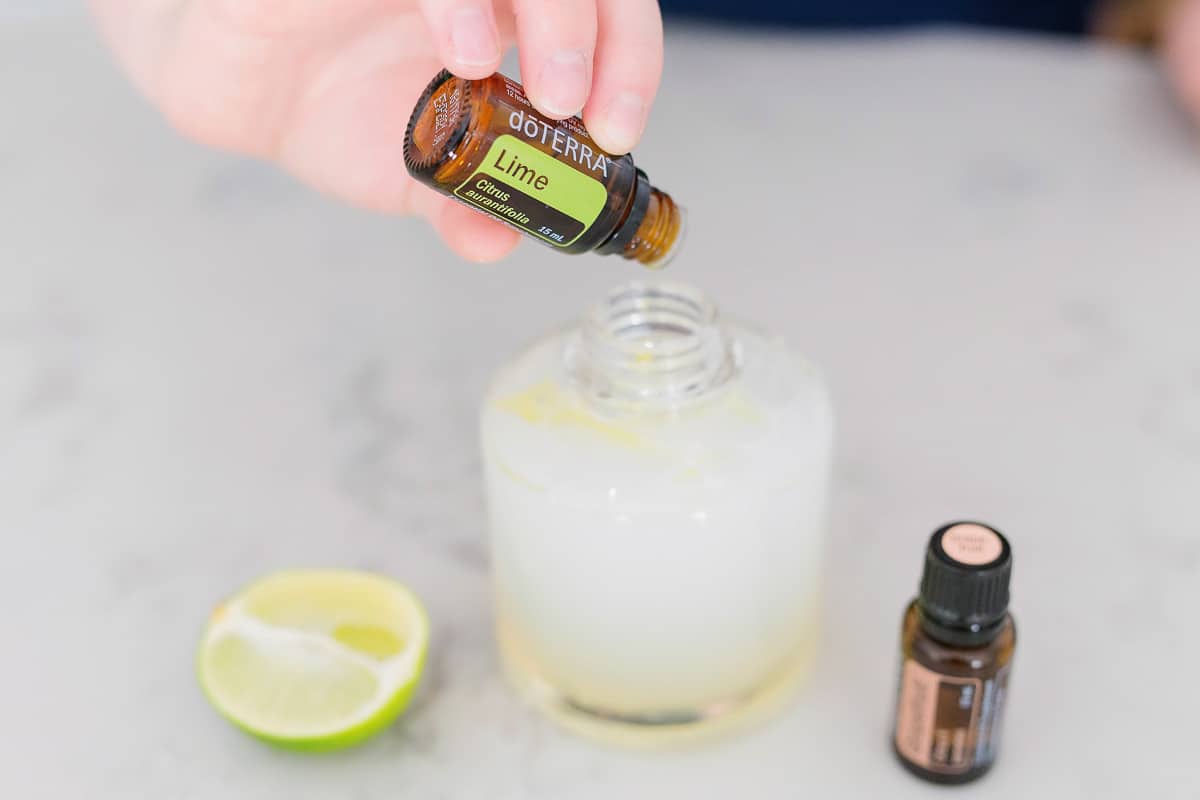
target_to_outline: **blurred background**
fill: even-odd
[[[576,316],[611,286],[641,274],[619,259],[561,256],[529,242],[495,266],[464,264],[420,221],[358,211],[307,188],[266,163],[201,147],[177,136],[120,75],[82,11],[63,0],[5,0],[0,5],[0,522],[8,643],[0,669],[10,736],[0,758],[0,794],[52,798],[563,798],[760,796],[927,797],[933,791],[900,771],[887,748],[900,611],[915,591],[924,537],[944,520],[977,516],[1001,527],[1015,543],[1014,610],[1022,627],[1003,754],[995,772],[964,795],[1102,798],[1200,796],[1193,721],[1199,716],[1200,529],[1193,509],[1200,494],[1200,136],[1151,53],[1091,38],[946,26],[835,33],[669,18],[665,78],[637,163],[690,210],[690,237],[670,276],[703,286],[726,312],[780,332],[825,369],[836,398],[840,432],[826,586],[825,645],[810,685],[781,718],[743,737],[700,751],[651,757],[607,751],[564,736],[523,707],[500,679],[493,651],[475,412],[491,371],[527,341]],[[192,659],[201,624],[217,599],[265,570],[307,564],[379,569],[412,585],[428,603],[436,630],[426,692],[402,723],[362,750],[310,760],[256,746],[217,719],[194,685]]]

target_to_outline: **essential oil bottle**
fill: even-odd
[[[909,604],[902,621],[901,668],[893,746],[903,766],[920,777],[938,783],[964,783],[980,777],[989,770],[996,754],[1016,638],[1014,619],[1008,612],[1012,552],[1008,541],[995,528],[976,522],[956,522],[934,531],[927,548],[919,596]]]
[[[442,193],[474,207],[562,252],[616,254],[651,267],[662,267],[672,258],[682,239],[683,213],[670,196],[652,186],[630,155],[614,156],[597,147],[578,117],[552,121],[535,110],[519,84],[499,74],[477,80],[466,80],[443,71],[434,78],[418,100],[405,134],[404,153],[406,166],[415,179]]]

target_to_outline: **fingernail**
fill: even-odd
[[[542,110],[557,116],[568,116],[576,114],[581,110],[586,99],[588,88],[588,78],[587,65],[583,53],[576,51],[559,51],[546,61],[541,70],[536,88],[538,100]]]
[[[451,31],[451,43],[455,59],[462,65],[471,66],[487,66],[498,60],[501,54],[497,35],[492,24],[481,9],[472,7],[459,8],[453,15]]]
[[[604,128],[609,141],[605,143],[618,153],[628,152],[636,144],[642,133],[646,122],[646,105],[641,96],[631,92],[626,91],[618,94],[605,111]]]

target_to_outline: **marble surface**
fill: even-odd
[[[79,4],[70,0],[0,0],[0,23],[16,20],[43,19],[49,17],[65,16],[73,13],[78,14]]]
[[[474,412],[490,370],[527,339],[574,315],[609,285],[639,273],[614,259],[560,257],[531,244],[492,268],[458,264],[419,223],[363,214],[319,197],[265,165],[204,150],[176,138],[125,86],[82,21],[11,23],[0,31],[0,529],[4,536],[1,794],[9,798],[505,799],[937,797],[893,764],[887,745],[899,611],[915,588],[926,531],[950,517],[981,516],[1009,531],[1017,551],[1013,604],[1022,629],[1004,751],[995,773],[960,797],[1197,798],[1200,634],[1200,269],[1200,138],[1174,108],[1153,63],[1129,53],[1050,41],[941,32],[880,38],[777,37],[675,29],[669,39],[668,76],[638,163],[692,209],[691,242],[671,272],[708,288],[726,310],[780,330],[827,368],[841,423],[822,655],[808,687],[780,718],[748,735],[698,750],[652,756],[610,751],[564,736],[525,709],[502,684],[490,640],[488,586]],[[427,600],[437,632],[423,698],[401,724],[356,752],[317,758],[283,754],[243,737],[212,714],[193,681],[193,650],[205,614],[219,597],[261,572],[288,565],[343,565],[381,570],[411,583]]]

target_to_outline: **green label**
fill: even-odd
[[[496,138],[474,175],[455,190],[456,196],[504,221],[557,246],[569,245],[591,226],[607,202],[607,189],[598,180],[508,134]]]

